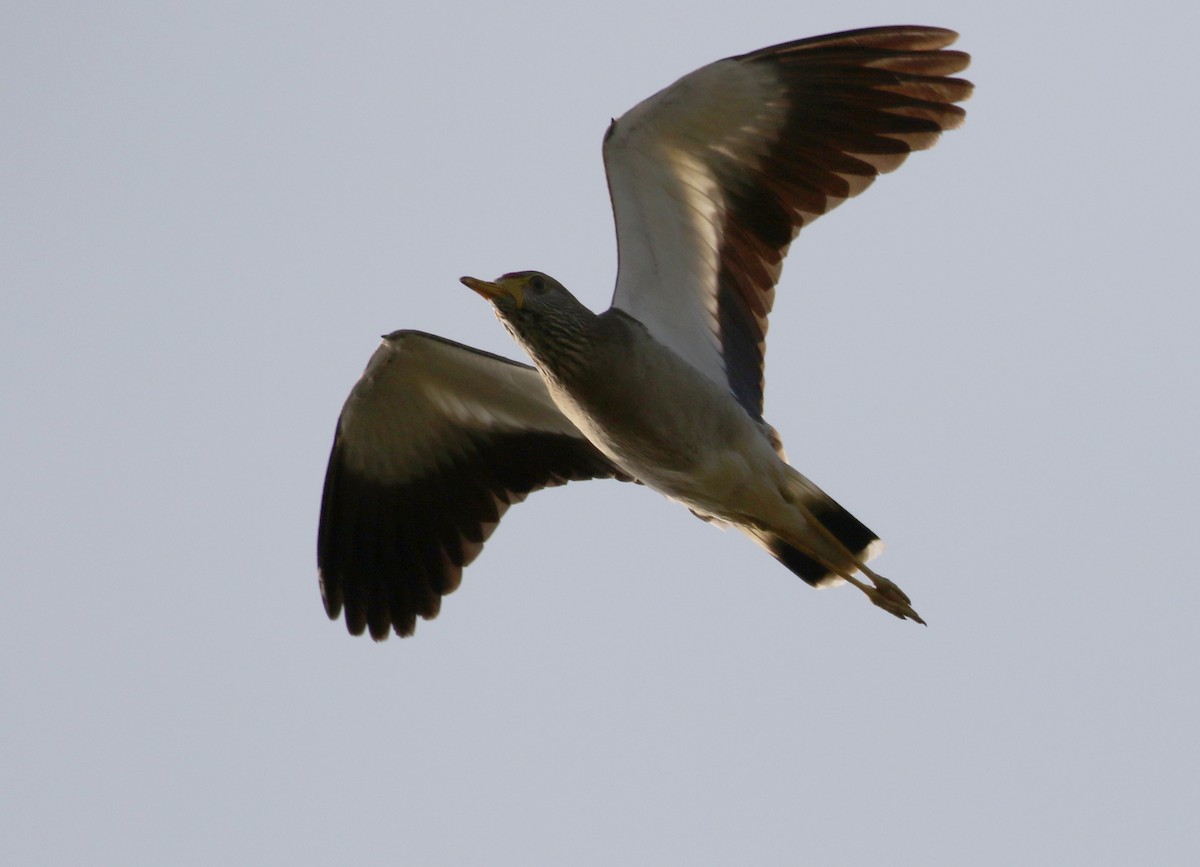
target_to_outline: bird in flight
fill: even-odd
[[[532,367],[416,330],[387,334],[346,401],[338,422],[324,486],[318,537],[318,566],[325,611],[355,634],[411,636],[418,617],[433,619],[509,506],[542,488],[584,479],[613,478],[650,487],[708,521],[739,529],[812,587],[850,582],[885,612],[923,624],[904,591],[866,565],[883,547],[876,535],[786,461],[778,433],[763,419],[763,370],[767,325],[784,256],[798,231],[961,123],[972,84],[953,75],[968,66],[968,54],[948,49],[958,34],[941,28],[894,25],[797,40],[722,60],[690,73],[613,121],[604,138],[603,153],[616,225],[619,268],[611,308],[594,314],[552,277],[536,271],[513,272],[492,281],[465,276],[461,281],[492,304],[495,314],[533,361]]]

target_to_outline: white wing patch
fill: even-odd
[[[779,93],[769,69],[753,69],[733,61],[721,61],[692,73],[639,104],[617,121],[604,149],[618,237],[619,271],[613,305],[641,321],[653,336],[719,384],[727,385],[717,310],[717,285],[721,239],[725,225],[725,195],[707,159],[711,150],[732,154],[741,163],[753,158],[760,129],[783,112],[770,104]]]
[[[529,367],[413,332],[399,332],[386,336],[345,403],[340,423],[341,441],[349,467],[380,483],[397,483],[427,475],[433,467],[452,462],[455,456],[470,448],[472,432],[525,431],[566,434],[583,438],[575,427],[555,406],[539,374]]]

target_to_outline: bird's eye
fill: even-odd
[[[535,292],[540,293],[544,292],[546,288],[546,285],[544,277],[540,275],[533,275],[529,281],[529,285]]]

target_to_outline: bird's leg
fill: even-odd
[[[874,586],[869,585],[856,579],[849,570],[835,569],[841,577],[861,590],[877,606],[901,619],[910,619],[923,625],[927,625],[911,606],[909,597],[893,582],[873,572],[868,572],[862,564],[857,563],[858,569],[868,575]]]
[[[811,510],[801,502],[793,501],[792,505],[798,508],[811,526],[844,555],[854,568],[831,564],[817,554],[812,554],[818,561],[858,588],[877,606],[901,619],[910,619],[923,625],[927,625],[912,607],[910,599],[895,583],[873,571],[841,542],[824,524],[817,520]],[[868,577],[874,586],[867,585],[854,577],[855,569]]]

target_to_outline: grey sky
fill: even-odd
[[[292,864],[392,860],[423,864],[1173,864],[1194,860],[1198,708],[1195,623],[1200,595],[1188,556],[1197,512],[1196,192],[1193,37],[1200,14],[1184,4],[1004,3],[618,3],[577,10],[559,3],[453,5],[417,12],[400,3],[5,4],[0,11],[0,401],[0,529],[4,554],[0,640],[0,854],[11,864]],[[407,641],[353,639],[321,612],[313,553],[322,476],[339,406],[384,331],[412,327],[520,358],[487,306],[456,279],[537,267],[597,308],[608,305],[616,258],[598,145],[608,119],[700,64],[772,43],[851,27],[897,23],[951,26],[974,57],[967,125],[801,235],[787,262],[770,333],[766,416],[783,433],[791,461],[887,540],[878,568],[905,587],[930,628],[893,620],[847,589],[813,592],[750,543],[634,486],[595,481],[539,494],[512,510],[438,618]]]

